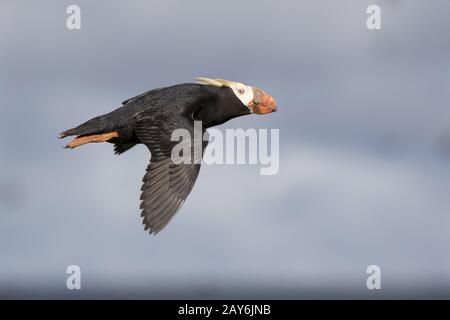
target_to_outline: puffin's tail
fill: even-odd
[[[74,148],[87,143],[96,142],[104,142],[119,137],[114,120],[113,122],[111,118],[108,114],[93,118],[82,124],[74,128],[64,131],[59,134],[60,139],[64,138],[68,136],[78,136],[64,147],[68,148]]]
[[[115,123],[111,120],[108,114],[93,118],[82,124],[74,128],[64,131],[59,134],[59,139],[69,136],[78,135],[76,136],[95,134],[99,134],[115,130]]]

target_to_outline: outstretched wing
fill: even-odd
[[[208,142],[202,141],[202,150],[199,152],[194,152],[195,146],[193,142],[194,132],[194,124],[192,119],[188,119],[181,115],[176,117],[173,114],[169,116],[164,115],[150,116],[145,115],[136,122],[135,131],[140,141],[148,147],[151,153],[151,160],[147,168],[147,171],[143,179],[141,198],[141,205],[143,221],[146,230],[150,229],[149,232],[155,234],[162,230],[182,205],[191,191],[199,173],[200,167],[200,163],[191,162],[178,164],[173,162],[171,155],[173,147],[179,143],[178,141],[171,141],[172,132],[176,129],[182,128],[187,130],[192,138],[191,141],[183,141],[189,144],[187,149],[191,151],[192,159],[194,161],[194,154],[201,158]],[[202,128],[202,135],[204,131]]]

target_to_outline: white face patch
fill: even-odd
[[[252,87],[241,83],[233,82],[235,83],[230,83],[229,86],[237,97],[244,105],[248,106],[249,103],[253,100],[254,96],[253,90]]]
[[[225,86],[231,88],[238,99],[253,112],[253,110],[248,106],[250,102],[252,102],[254,98],[253,88],[245,84],[233,81],[220,79],[213,79],[200,77],[195,79],[201,84],[219,86]]]

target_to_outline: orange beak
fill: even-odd
[[[275,112],[277,109],[277,104],[273,97],[269,95],[262,90],[258,88],[254,87],[252,87],[254,95],[254,97],[252,101],[248,104],[248,106],[252,111],[253,113],[258,114],[265,114]]]

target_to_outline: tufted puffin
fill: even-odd
[[[179,142],[171,140],[171,134],[175,129],[182,128],[193,134],[195,121],[201,121],[201,129],[204,134],[207,128],[218,125],[237,117],[250,114],[267,114],[277,111],[276,101],[261,89],[237,82],[220,79],[198,78],[196,83],[185,83],[162,88],[154,89],[124,101],[121,107],[109,113],[94,118],[76,127],[60,133],[58,137],[77,136],[64,147],[72,149],[84,144],[96,142],[108,142],[114,144],[115,154],[121,154],[138,144],[145,144],[152,155],[143,178],[142,192],[140,196],[143,221],[146,230],[151,234],[156,234],[163,229],[181,206],[192,189],[200,170],[199,162],[177,164],[172,161],[171,154],[172,148]],[[203,152],[208,142],[203,140]]]

